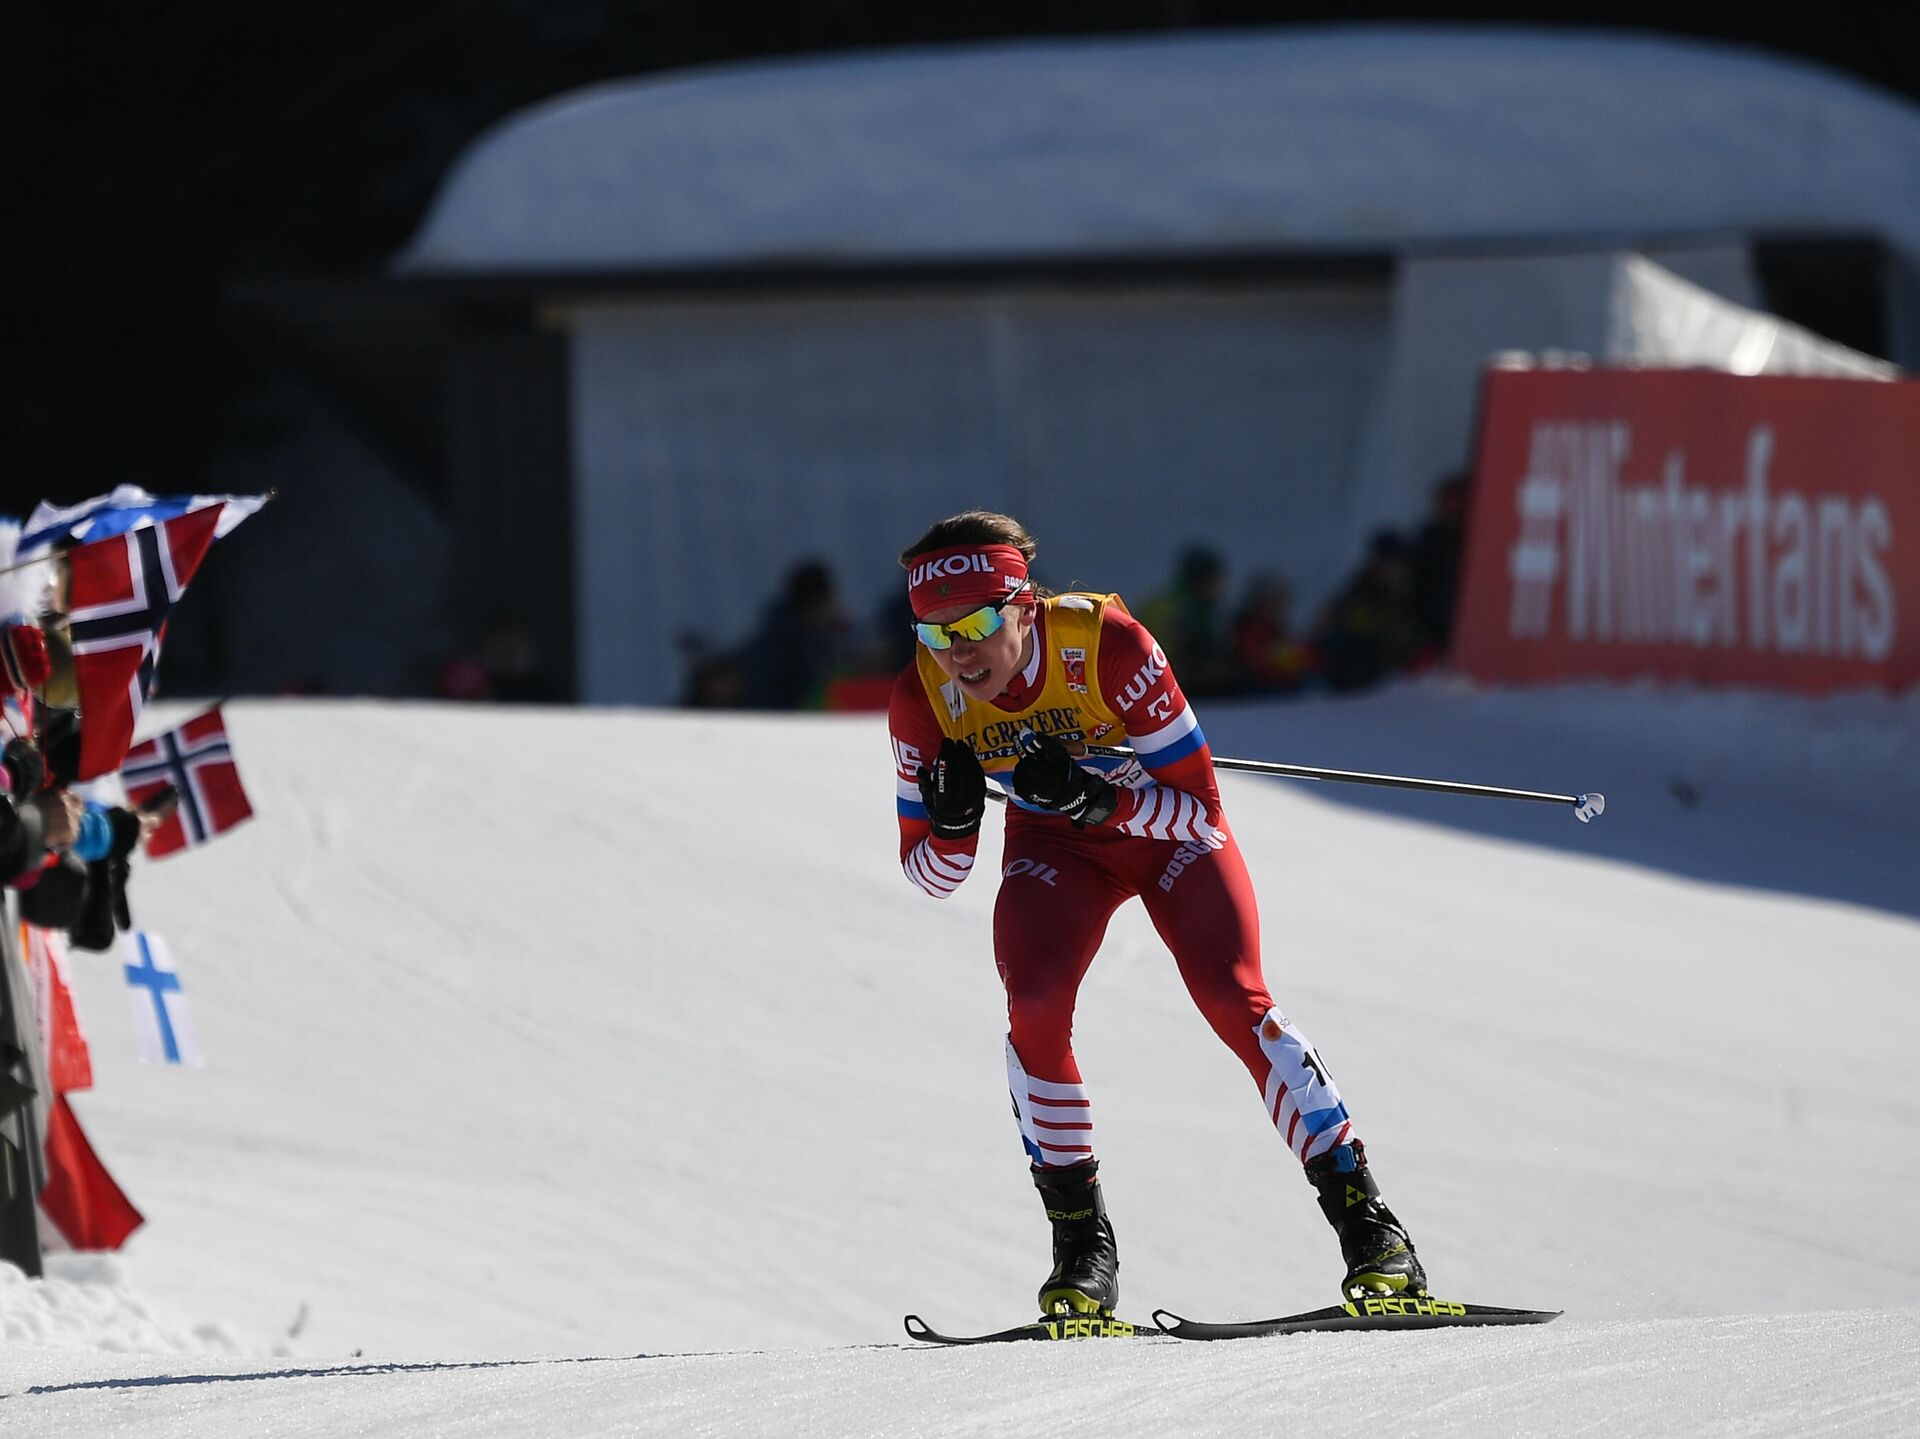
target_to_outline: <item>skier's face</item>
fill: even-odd
[[[988,637],[974,642],[955,635],[948,648],[930,651],[943,672],[971,699],[988,702],[1002,693],[1031,659],[1036,611],[1032,606],[1013,604],[1004,608],[1005,622]],[[976,608],[964,605],[926,615],[927,620],[942,624],[957,621]]]

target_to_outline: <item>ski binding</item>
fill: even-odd
[[[907,1314],[904,1321],[907,1334],[913,1339],[936,1345],[962,1345],[1025,1341],[1058,1341],[1144,1337],[1162,1332],[1152,1325],[1139,1325],[1111,1316],[1076,1313],[1045,1315],[1034,1321],[995,1332],[969,1336],[947,1335],[934,1330],[917,1315]]]

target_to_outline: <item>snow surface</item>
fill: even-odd
[[[1920,109],[1835,73],[1754,50],[1643,35],[1563,30],[1365,27],[1011,43],[734,65],[594,86],[519,112],[473,144],[452,171],[397,267],[420,274],[757,262],[1126,253],[1284,246],[1397,249],[1427,244],[1772,229],[1870,230],[1910,255],[1920,251]]]
[[[99,1082],[75,1103],[104,1157],[150,1220],[119,1257],[56,1257],[43,1283],[0,1272],[0,1430],[12,1434],[987,1434],[1079,1423],[1122,1434],[1192,1434],[1907,1433],[1920,1423],[1920,1264],[1906,1242],[1920,1224],[1920,898],[1920,695],[1819,700],[1594,687],[1498,693],[1432,680],[1359,700],[1203,710],[1217,751],[1563,791],[1604,789],[1610,811],[1592,827],[1555,808],[1227,776],[1222,787],[1261,892],[1271,987],[1338,1073],[1392,1200],[1444,1294],[1569,1311],[1544,1329],[1186,1344],[1168,1340],[921,1353],[900,1335],[903,1312],[961,1331],[1025,1318],[1047,1239],[1004,1099],[1002,1004],[989,949],[994,821],[977,878],[943,906],[898,875],[884,729],[877,717],[720,717],[339,703],[233,703],[226,714],[260,817],[216,847],[135,871],[135,915],[171,942],[211,1065],[201,1072],[138,1067],[115,963],[76,955],[78,998]],[[1084,990],[1078,1030],[1124,1262],[1125,1311],[1251,1317],[1326,1304],[1340,1269],[1332,1240],[1244,1074],[1199,1020],[1138,906],[1125,908]]]

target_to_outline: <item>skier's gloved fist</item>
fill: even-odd
[[[1013,789],[1027,803],[1068,815],[1077,827],[1098,825],[1112,815],[1118,803],[1119,789],[1100,775],[1079,765],[1061,742],[1051,736],[1027,731],[1022,734],[1021,743],[1025,752],[1013,771]]]
[[[984,772],[972,749],[960,741],[947,737],[931,764],[923,765],[918,772],[918,784],[928,811],[933,835],[952,840],[970,838],[979,831],[986,804],[986,784]]]

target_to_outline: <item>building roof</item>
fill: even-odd
[[[877,52],[679,72],[576,91],[510,117],[475,142],[451,171],[420,230],[395,262],[403,273],[463,274],[704,266],[1304,249],[1400,250],[1561,238],[1626,242],[1651,233],[1865,230],[1920,256],[1920,108],[1833,72],[1760,52],[1643,35],[1559,30],[1369,28],[1238,32]]]

